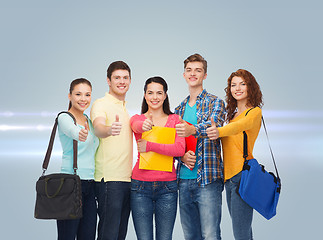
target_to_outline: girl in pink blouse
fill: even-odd
[[[170,112],[169,102],[167,94],[167,84],[163,78],[159,77],[152,77],[147,80],[144,87],[144,96],[141,111],[142,115],[135,115],[131,118],[130,123],[136,139],[138,148],[138,159],[133,170],[131,188],[131,203],[132,215],[135,229],[138,240],[154,239],[153,234],[153,216],[155,216],[155,227],[156,239],[165,240],[171,240],[177,211],[177,197],[178,199],[176,173],[173,159],[172,172],[151,170],[139,169],[139,165],[140,153],[149,152],[155,152],[164,155],[175,157],[182,156],[185,152],[185,139],[175,135],[175,140],[174,144],[162,144],[150,142],[142,139],[142,133],[151,130],[153,126],[175,128],[176,124],[180,123],[179,116]]]

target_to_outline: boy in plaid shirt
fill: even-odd
[[[218,240],[221,239],[220,228],[222,202],[223,180],[223,165],[221,157],[221,149],[219,140],[210,140],[207,136],[206,129],[211,126],[211,120],[212,118],[218,127],[222,126],[225,118],[225,105],[223,100],[207,92],[203,87],[203,82],[207,76],[207,62],[200,54],[195,54],[188,57],[184,62],[184,76],[189,88],[190,95],[181,102],[179,106],[175,108],[175,113],[182,117],[182,123],[176,125],[176,130],[179,137],[188,137],[192,135],[197,138],[197,142],[195,152],[190,150],[186,152],[184,156],[178,159],[179,164],[177,170],[179,182],[179,201],[181,221],[185,239],[187,240],[214,239]]]

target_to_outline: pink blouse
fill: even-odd
[[[173,167],[172,172],[149,170],[139,169],[139,163],[140,153],[138,153],[137,161],[133,169],[132,175],[132,179],[143,181],[172,181],[176,180],[176,172],[174,164],[175,161],[173,161]],[[175,136],[175,144],[162,144],[150,142],[147,142],[146,150],[147,152],[152,151],[161,154],[175,157],[179,157],[184,155],[185,151],[185,139],[176,135]],[[136,140],[141,139],[143,131],[142,126],[146,118],[144,114],[140,115],[135,115],[131,117],[130,121],[131,127],[134,133]],[[180,123],[179,116],[175,114],[169,115],[166,123],[164,127],[168,127],[175,128],[176,124]]]

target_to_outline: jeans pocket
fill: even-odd
[[[138,181],[132,181],[131,184],[131,191],[136,192],[140,191],[144,189],[144,185]]]
[[[177,192],[178,190],[178,186],[177,181],[170,181],[172,182],[167,182],[165,183],[165,187],[168,192]]]

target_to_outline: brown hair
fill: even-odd
[[[253,107],[260,107],[260,109],[263,105],[263,100],[262,93],[260,87],[255,78],[249,71],[243,69],[239,69],[231,74],[227,81],[227,87],[225,88],[226,96],[226,100],[227,104],[226,108],[227,112],[227,121],[230,121],[234,116],[235,111],[237,107],[237,100],[232,96],[231,91],[231,82],[233,77],[240,77],[244,80],[247,85],[247,105]]]
[[[80,78],[73,80],[70,85],[69,93],[72,94],[72,92],[74,89],[76,85],[81,84],[88,84],[86,85],[90,86],[90,87],[92,91],[92,86],[89,80],[88,80],[84,78]],[[68,110],[72,107],[71,101],[70,100]]]
[[[107,70],[107,76],[111,81],[111,76],[114,71],[119,70],[127,70],[129,72],[129,76],[131,79],[131,72],[130,68],[125,62],[121,61],[114,61],[116,62],[112,62],[109,66]]]
[[[201,62],[203,65],[204,72],[207,73],[207,62],[200,54],[196,53],[190,56],[186,59],[184,61],[184,69],[185,69],[188,63],[191,62]]]

